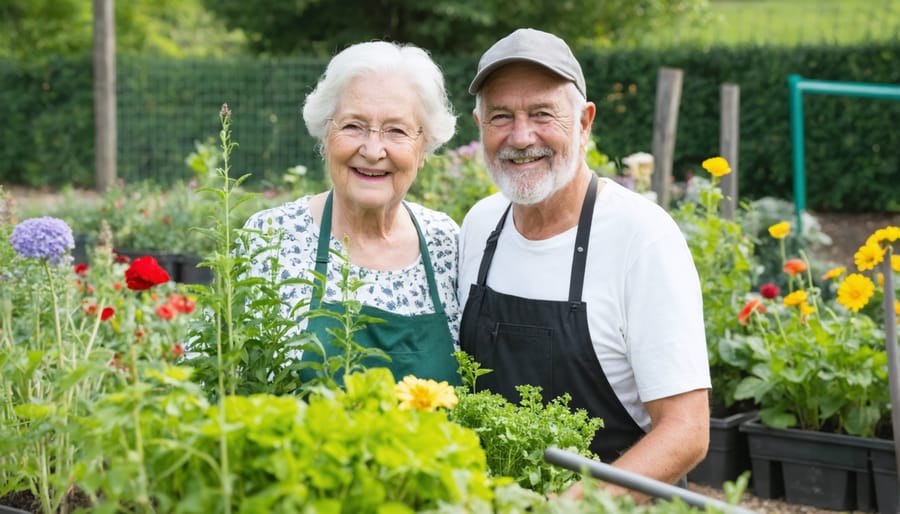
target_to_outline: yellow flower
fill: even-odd
[[[900,239],[900,227],[892,226],[888,226],[877,230],[867,239],[866,243],[867,245],[871,243],[878,244],[885,242],[891,243]]]
[[[400,409],[417,409],[431,412],[440,407],[451,408],[457,406],[458,400],[454,388],[445,381],[439,383],[431,379],[420,379],[412,375],[408,375],[395,385],[395,393],[400,401]]]
[[[768,228],[768,231],[773,238],[778,239],[784,239],[790,232],[790,225],[787,221],[783,221],[773,225]]]
[[[892,255],[891,258],[891,266],[893,271],[896,272],[900,272],[900,255]]]
[[[883,261],[884,257],[885,251],[878,243],[870,239],[866,244],[860,247],[854,256],[854,261],[860,271],[870,270]]]
[[[799,306],[806,303],[807,297],[807,293],[803,290],[797,290],[785,296],[783,300],[783,304],[788,307]]]
[[[731,172],[731,169],[726,159],[719,157],[713,157],[707,159],[702,162],[702,167],[714,177],[721,177]]]
[[[842,275],[846,272],[846,267],[836,267],[829,270],[821,276],[822,280],[828,280],[840,277]]]
[[[855,273],[847,276],[838,287],[837,300],[840,304],[852,311],[857,312],[866,305],[874,293],[875,285],[871,279],[861,274]]]
[[[805,316],[812,313],[816,311],[815,307],[813,307],[808,304],[804,302],[799,305],[801,315]]]

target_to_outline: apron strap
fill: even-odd
[[[333,191],[329,191],[324,207],[321,221],[316,253],[316,260],[315,271],[323,277],[327,276],[327,265],[329,261],[329,252],[331,232]],[[408,212],[417,232],[421,254],[429,287],[430,296],[436,313],[441,314],[445,312],[439,296],[432,265],[428,251],[427,244],[418,222],[409,206],[404,201],[404,206]],[[320,305],[324,294],[325,284],[324,277],[321,281],[321,289],[318,293],[314,293],[310,305],[310,310],[317,309]]]
[[[416,229],[419,241],[420,252],[424,267],[429,288],[431,298],[435,312],[439,314],[444,314],[444,308],[439,296],[434,274],[434,272],[427,245],[424,235],[416,218],[408,204],[404,201],[403,203],[407,210]]]
[[[327,274],[327,266],[329,259],[329,253],[332,217],[332,203],[333,191],[329,191],[324,206],[322,216],[320,223],[320,230],[318,239],[315,263],[315,270],[322,278],[318,280],[321,284],[321,288],[313,293],[310,305],[310,310],[318,309],[325,292],[325,278]]]
[[[495,252],[498,240],[508,214],[512,206],[511,202],[507,207],[496,226],[487,239],[482,259],[480,265],[476,282],[480,286],[485,286],[487,275],[489,269]]]
[[[598,185],[598,177],[592,173],[592,179],[586,192],[580,215],[576,237],[570,280],[569,297],[569,302],[576,303],[581,301],[584,282],[588,244],[590,240],[590,232]]]
[[[569,302],[580,302],[583,290],[584,274],[593,213],[599,181],[596,175],[592,173],[592,178],[586,192],[579,219],[572,264],[569,293]],[[492,233],[487,239],[476,282],[480,286],[486,286],[486,279],[496,248],[499,237],[512,204],[510,204],[504,212]]]

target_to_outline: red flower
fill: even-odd
[[[761,295],[767,299],[774,299],[780,294],[780,290],[778,286],[772,283],[766,283],[761,285],[759,290]]]
[[[753,298],[747,302],[738,315],[738,320],[740,324],[745,325],[748,323],[753,312],[758,312],[763,313],[766,311],[765,307],[761,304],[762,300],[759,298]]]
[[[170,320],[174,318],[176,314],[176,312],[170,305],[166,304],[165,305],[161,305],[156,308],[155,312],[161,319]]]
[[[154,258],[150,256],[143,256],[134,260],[129,268],[125,272],[126,283],[128,288],[135,291],[142,290],[146,290],[156,285],[168,282],[170,278],[166,270],[162,268]]]
[[[90,316],[95,314],[97,310],[98,306],[95,304],[90,304],[86,306],[85,306],[84,310],[86,315]]]
[[[106,307],[102,309],[101,314],[100,316],[102,321],[106,321],[107,320],[113,316],[115,312],[115,309],[111,307]]]
[[[184,353],[184,349],[182,344],[181,343],[177,343],[172,347],[171,351],[174,356],[179,357],[183,355]]]
[[[74,272],[78,275],[82,277],[85,277],[88,269],[88,265],[83,263],[79,263],[74,266]]]
[[[785,262],[783,268],[785,272],[792,276],[794,276],[807,270],[807,265],[803,260],[794,258],[796,259],[791,259]]]
[[[189,314],[193,312],[195,307],[195,302],[191,300],[188,296],[174,293],[169,295],[168,302],[169,305],[178,312],[186,314]]]
[[[119,263],[129,263],[131,259],[127,256],[121,255],[119,254],[115,254],[114,258],[114,262]]]

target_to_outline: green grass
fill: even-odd
[[[900,39],[900,1],[896,0],[710,0],[708,11],[686,23],[661,27],[640,41],[641,45],[697,44],[702,45],[759,45],[790,46],[806,44],[829,44],[842,45]]]

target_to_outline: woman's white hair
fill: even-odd
[[[456,117],[446,92],[442,72],[425,51],[413,45],[402,45],[380,41],[355,44],[345,49],[332,58],[316,87],[306,98],[303,110],[303,116],[308,132],[322,144],[325,139],[329,122],[347,85],[355,78],[369,74],[389,72],[405,78],[410,82],[418,96],[417,112],[421,120],[426,144],[426,153],[431,154],[452,137],[455,131]]]

